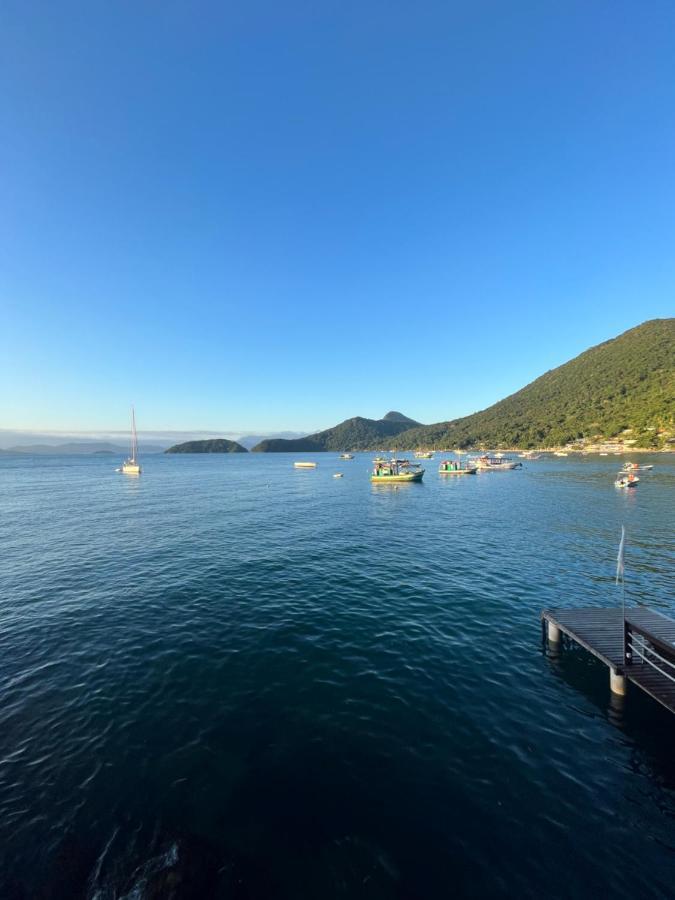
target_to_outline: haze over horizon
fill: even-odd
[[[0,122],[0,418],[0,428],[18,431],[125,434],[133,401],[141,433],[231,434],[312,433],[355,415],[378,418],[392,407],[426,424],[455,418],[489,406],[587,349],[645,321],[672,315],[675,227],[675,10],[667,2],[639,5],[571,2],[558,9],[524,1],[506,7],[431,2],[414,11],[402,2],[332,5],[251,3],[242,8],[172,2],[157,8],[10,3],[0,12]]]

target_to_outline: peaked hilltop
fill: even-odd
[[[298,439],[271,439],[262,441],[252,448],[252,452],[288,452],[293,451],[306,452],[339,451],[369,449],[382,443],[409,429],[423,427],[416,421],[398,412],[393,411],[386,414],[382,419],[376,420],[360,417],[351,418],[329,429]]]
[[[384,417],[379,421],[403,423],[410,427],[414,427],[420,424],[418,423],[408,417],[397,411],[391,411],[386,413]]]
[[[675,318],[650,320],[586,351],[570,361],[546,373],[519,391],[486,409],[465,417],[409,430],[396,437],[396,449],[459,447],[463,448],[490,447],[532,448],[560,446],[575,442],[587,444],[618,438],[629,446],[648,449],[675,446]]]

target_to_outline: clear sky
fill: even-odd
[[[133,400],[141,428],[311,431],[356,414],[378,417],[392,408],[429,423],[483,408],[590,346],[648,319],[675,313],[675,4],[671,1],[400,2],[396,0],[208,3],[3,0],[0,20],[0,428],[123,429]]]

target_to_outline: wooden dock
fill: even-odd
[[[630,681],[675,714],[675,620],[655,611],[644,608],[627,609],[624,614],[621,608],[581,608],[577,609],[545,609],[540,616],[550,645],[560,644],[560,634],[564,634],[605,663],[610,668],[610,688],[619,695],[625,694],[625,682]]]

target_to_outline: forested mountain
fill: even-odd
[[[471,447],[542,447],[562,445],[572,441],[615,438],[623,433],[641,447],[659,447],[673,436],[675,425],[675,318],[651,320],[588,350],[572,360],[546,373],[516,393],[484,410],[462,418],[406,431],[396,438],[396,449]]]
[[[222,439],[212,439],[208,440],[200,440],[184,442],[168,448],[165,452],[173,454],[184,453],[247,453],[247,449],[238,443],[230,440]]]
[[[367,449],[378,446],[383,441],[387,442],[393,437],[414,426],[418,428],[420,424],[398,412],[388,412],[380,421],[359,417],[349,419],[332,428],[296,440],[272,439],[263,441],[252,448],[252,452],[323,451],[331,450],[336,451]]]

